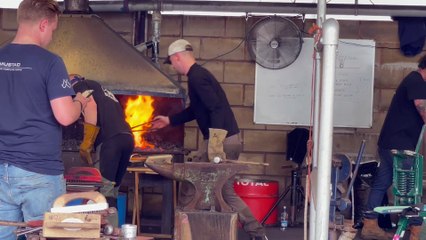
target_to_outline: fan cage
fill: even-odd
[[[250,56],[256,63],[265,68],[270,69],[281,69],[287,67],[295,61],[301,52],[303,41],[301,32],[296,24],[288,18],[277,16],[269,16],[261,19],[256,22],[249,31],[246,39]]]

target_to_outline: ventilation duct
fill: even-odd
[[[90,14],[70,14],[60,16],[58,27],[53,36],[53,40],[49,46],[49,50],[57,54],[63,58],[69,73],[77,73],[89,79],[97,81],[117,94],[131,94],[161,96],[184,96],[184,91],[178,84],[171,79],[146,57],[136,49],[106,24],[98,16]]]

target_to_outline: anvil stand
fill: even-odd
[[[175,234],[174,239],[179,240],[196,240],[200,239],[207,240],[237,240],[237,215],[225,202],[222,195],[222,189],[225,183],[235,176],[239,172],[248,169],[248,166],[234,163],[218,163],[220,164],[206,162],[178,163],[171,164],[172,155],[158,155],[147,158],[145,164],[149,167],[163,176],[176,180],[189,182],[194,186],[195,190],[194,196],[190,203],[183,207],[182,210],[176,210],[175,215]]]
[[[303,205],[303,202],[305,198],[304,189],[301,183],[301,175],[303,168],[299,165],[297,169],[291,171],[291,185],[287,187],[285,191],[281,194],[275,204],[271,208],[262,220],[260,224],[264,225],[265,221],[269,218],[272,213],[284,198],[290,193],[290,212],[289,225],[294,226],[298,224],[296,221],[296,211],[299,212],[298,209],[302,209]]]

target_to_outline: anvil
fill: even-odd
[[[231,208],[224,200],[222,194],[222,189],[225,183],[239,172],[248,169],[246,165],[229,162],[216,164],[217,163],[202,162],[171,163],[172,155],[157,155],[148,157],[145,163],[146,165],[161,175],[178,181],[186,181],[192,184],[195,189],[195,194],[193,199],[187,205],[183,207],[183,211],[200,210],[215,210],[219,212],[233,212]]]

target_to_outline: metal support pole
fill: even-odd
[[[327,19],[323,25],[323,35],[322,42],[324,46],[323,51],[323,59],[321,96],[320,111],[321,112],[319,129],[321,130],[319,135],[318,150],[319,148],[318,169],[318,176],[317,181],[318,187],[316,193],[317,199],[316,226],[316,239],[321,240],[328,240],[329,217],[330,201],[331,164],[332,155],[333,133],[333,118],[334,96],[335,74],[336,55],[339,33],[339,25],[337,21],[333,19]]]
[[[315,71],[314,94],[314,105],[313,138],[313,142],[312,167],[312,171],[317,171],[318,152],[319,132],[319,120],[320,98],[321,74],[321,54],[318,50],[315,55]],[[310,200],[309,211],[310,215],[309,220],[309,240],[316,240],[315,233],[316,206],[316,202],[314,198],[314,194],[310,194]],[[323,0],[318,1],[317,14],[317,19],[316,23],[321,29],[322,24],[325,19],[326,7],[326,2],[327,1]],[[312,188],[313,186],[311,183],[311,193],[317,190]],[[321,34],[317,30],[316,35]]]

